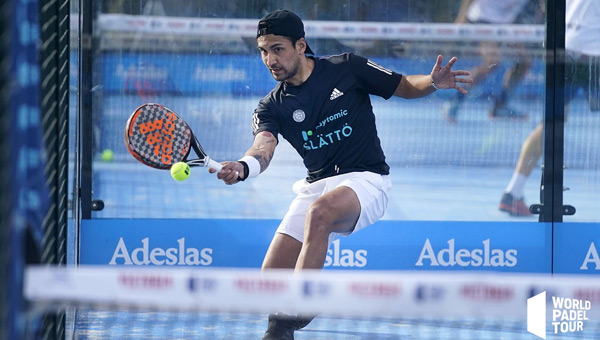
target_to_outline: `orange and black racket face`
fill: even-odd
[[[185,161],[190,151],[190,147],[193,136],[191,129],[185,121],[171,110],[161,105],[152,103],[148,103],[139,107],[133,112],[128,121],[125,130],[125,144],[129,152],[137,159],[141,162],[151,167],[161,169],[170,169],[171,165],[181,161]]]

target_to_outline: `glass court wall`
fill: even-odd
[[[250,119],[257,102],[275,85],[261,61],[255,45],[254,27],[258,18],[274,8],[285,7],[297,12],[306,22],[307,40],[318,56],[351,52],[367,57],[399,73],[408,74],[429,74],[439,53],[446,63],[453,55],[458,58],[455,68],[476,72],[477,85],[472,87],[468,96],[458,96],[451,90],[440,91],[426,98],[414,100],[372,98],[379,131],[394,185],[386,220],[471,220],[476,221],[521,220],[499,210],[499,203],[513,173],[523,142],[542,120],[545,100],[544,9],[536,2],[525,5],[513,23],[478,25],[461,18],[460,3],[403,1],[348,2],[341,5],[322,1],[274,3],[267,1],[247,1],[226,5],[195,1],[159,2],[106,1],[101,5],[93,5],[89,13],[95,22],[91,49],[92,67],[89,126],[91,133],[91,197],[103,201],[104,210],[91,212],[91,217],[231,217],[232,212],[212,198],[210,192],[217,191],[238,207],[234,213],[240,218],[281,218],[293,196],[291,184],[306,175],[299,157],[283,140],[278,148],[270,169],[253,183],[227,188],[197,169],[185,186],[174,183],[167,174],[143,167],[127,154],[122,141],[122,130],[128,115],[143,102],[158,102],[181,114],[190,124],[213,159],[219,160],[238,159],[252,143]],[[582,155],[593,133],[582,128],[577,133],[580,145],[566,158],[572,169],[586,168]],[[521,193],[528,205],[539,200],[541,169],[538,161]],[[171,194],[184,200],[184,204],[169,204]],[[494,113],[494,102],[504,99],[506,105]],[[157,210],[152,201],[165,205],[165,210]],[[506,78],[517,73],[508,83]]]

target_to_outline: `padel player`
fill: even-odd
[[[255,142],[239,161],[223,162],[224,167],[216,176],[227,184],[233,184],[257,176],[267,168],[273,156],[280,135],[288,141],[300,155],[307,169],[307,177],[295,183],[292,190],[297,194],[273,238],[262,265],[263,269],[276,268],[319,269],[323,267],[331,236],[351,234],[375,222],[382,217],[387,205],[390,186],[389,170],[377,133],[374,115],[369,95],[376,95],[388,99],[393,95],[405,98],[419,98],[430,94],[439,89],[453,89],[467,93],[459,84],[471,82],[467,71],[453,71],[454,57],[442,68],[442,56],[438,56],[431,74],[402,76],[367,59],[350,53],[316,58],[306,42],[303,23],[297,15],[285,10],[277,10],[263,17],[258,24],[257,45],[264,63],[273,77],[279,82],[271,92],[260,101],[251,120]],[[269,325],[263,340],[293,339],[293,331],[307,325],[310,319],[289,318],[279,314],[269,315]]]

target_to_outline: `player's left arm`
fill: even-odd
[[[470,83],[474,80],[470,78],[465,78],[460,76],[469,76],[470,72],[462,70],[457,71],[453,71],[452,67],[458,58],[454,57],[448,62],[446,66],[442,67],[442,56],[438,55],[437,59],[432,71],[429,75],[413,75],[403,76],[393,95],[408,99],[418,98],[426,96],[436,91],[436,89],[455,89],[466,95],[467,91],[458,84],[465,83]]]

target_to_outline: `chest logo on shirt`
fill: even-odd
[[[298,109],[294,111],[292,115],[294,121],[299,123],[305,120],[306,115],[304,111],[300,109]]]
[[[321,120],[314,130],[305,131],[301,131],[304,142],[303,146],[305,150],[316,150],[339,142],[349,137],[352,133],[352,128],[348,123],[344,123],[341,127],[325,128],[330,123],[343,118],[349,114],[348,110],[343,109],[336,113],[328,116]]]

